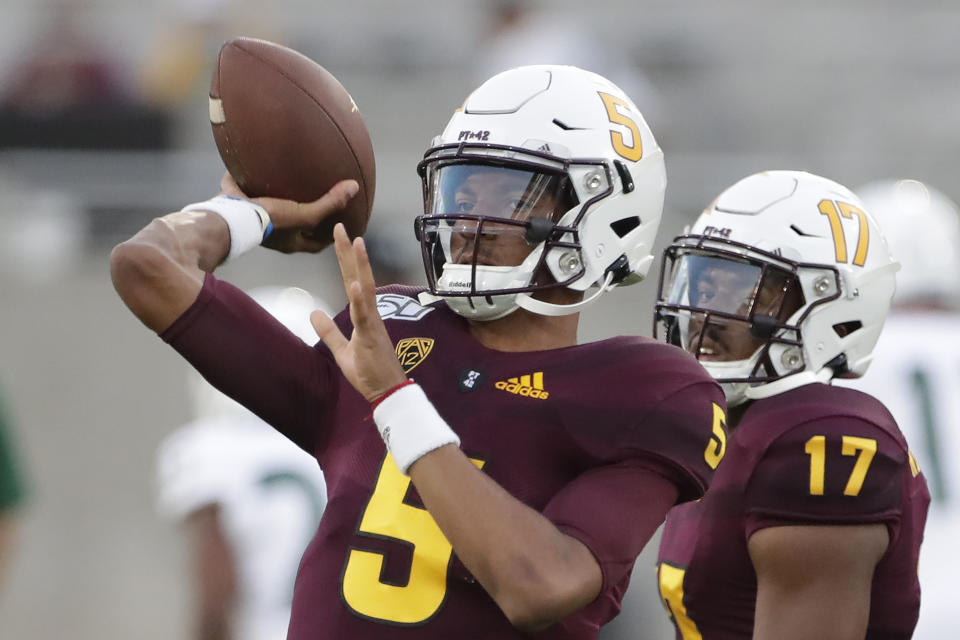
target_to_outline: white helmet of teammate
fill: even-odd
[[[575,313],[606,290],[642,280],[653,259],[651,251],[661,216],[666,182],[663,155],[638,109],[622,90],[602,76],[571,66],[541,65],[514,68],[492,77],[471,94],[427,152],[417,169],[423,180],[425,215],[416,218],[416,232],[421,244],[429,291],[436,298],[443,298],[454,311],[470,319],[491,320],[505,316],[520,307],[544,316]],[[598,290],[583,301],[567,305],[552,304],[533,297],[535,292],[560,287],[583,293],[596,286]]]
[[[898,263],[892,258],[882,232],[856,195],[836,182],[801,171],[769,171],[746,177],[723,192],[699,217],[687,234],[677,237],[664,254],[654,334],[664,331],[666,340],[693,353],[712,376],[723,384],[730,407],[750,399],[767,397],[813,382],[826,382],[835,377],[857,377],[864,374],[890,306]]]
[[[328,305],[304,289],[293,287],[269,286],[251,289],[247,293],[262,307],[307,344],[312,345],[317,342],[318,338],[309,318],[311,312],[320,308],[330,315],[330,309]],[[197,419],[207,418],[248,411],[244,407],[216,389],[195,370],[190,367],[188,379],[188,391],[194,412],[193,417]]]
[[[941,192],[918,180],[903,179],[872,182],[855,190],[865,205],[884,230],[894,256],[903,266],[898,276],[894,305],[919,304],[931,304],[952,308],[960,307],[960,249],[960,214],[955,203]]]

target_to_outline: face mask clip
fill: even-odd
[[[752,337],[757,339],[766,340],[771,338],[780,326],[780,324],[775,317],[769,315],[758,314],[751,316],[750,332]]]
[[[534,217],[527,220],[528,226],[525,233],[525,240],[528,245],[535,246],[549,238],[553,233],[556,226],[552,221],[546,218]]]
[[[611,278],[610,282],[615,285],[621,282],[631,274],[630,264],[626,254],[622,254],[618,259],[605,270],[605,275]]]

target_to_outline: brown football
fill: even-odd
[[[269,196],[307,202],[319,198],[341,179],[356,179],[361,188],[345,209],[319,225],[313,234],[317,239],[332,240],[332,227],[342,221],[351,237],[362,235],[369,219],[375,191],[375,160],[370,136],[353,99],[337,79],[323,67],[297,51],[268,41],[239,37],[225,43],[220,50],[210,89],[210,119],[217,148],[226,167],[244,193],[251,197]]]

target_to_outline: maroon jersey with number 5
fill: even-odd
[[[595,638],[600,626],[616,615],[635,559],[648,537],[636,530],[650,496],[651,473],[674,483],[683,502],[701,496],[723,451],[722,391],[695,360],[682,350],[642,338],[617,338],[556,350],[506,354],[486,348],[471,336],[467,322],[440,303],[422,307],[414,289],[396,287],[379,290],[378,307],[405,371],[421,385],[439,412],[461,438],[463,452],[505,490],[591,549],[603,572],[602,594],[591,604],[540,634],[542,638]],[[296,583],[289,638],[523,638],[457,558],[410,483],[390,458],[370,417],[370,405],[346,382],[325,346],[307,347],[238,289],[209,275],[198,299],[162,336],[217,387],[241,402],[317,458],[325,473],[329,499],[322,522],[303,558]],[[342,312],[335,320],[347,336],[351,333],[349,315]]]
[[[660,546],[658,572],[661,595],[681,639],[751,639],[758,582],[746,546],[751,535],[761,528],[788,525],[886,524],[889,535],[889,547],[876,568],[872,585],[867,639],[910,639],[918,615],[920,599],[917,565],[929,498],[926,484],[894,420],[879,401],[858,391],[813,383],[766,399],[754,401],[731,436],[725,457],[708,492],[700,501],[676,507],[669,513]]]

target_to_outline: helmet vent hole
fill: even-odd
[[[622,238],[641,225],[641,219],[637,216],[630,216],[632,217],[623,218],[615,221],[610,224],[611,229],[616,233],[618,237]]]
[[[558,119],[553,119],[553,124],[564,130],[573,130],[578,128],[576,127],[570,126],[566,124]]]
[[[833,329],[840,338],[844,337],[849,335],[858,330],[862,327],[862,322],[855,320],[836,324],[833,325]]]

